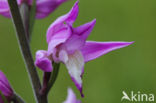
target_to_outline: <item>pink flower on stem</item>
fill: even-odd
[[[81,101],[79,100],[77,100],[76,96],[72,90],[72,89],[69,88],[68,91],[68,95],[66,101],[62,102],[65,103],[81,103]]]
[[[133,43],[134,42],[100,42],[90,41],[86,41],[94,26],[96,22],[96,19],[92,20],[92,21],[75,28],[72,25],[75,21],[78,15],[79,8],[78,5],[78,0],[73,7],[70,11],[70,12],[62,16],[57,19],[52,23],[47,32],[47,37],[48,49],[47,51],[41,50],[37,51],[36,54],[36,59],[35,63],[39,68],[45,72],[51,72],[53,69],[52,62],[56,62],[57,63],[61,62],[65,64],[70,75],[77,88],[78,88],[81,93],[82,98],[83,97],[82,88],[82,77],[84,70],[84,64],[89,61],[97,58],[111,51],[121,48],[125,47]]]
[[[66,1],[68,0],[36,0],[36,17],[37,19],[41,19],[46,17],[51,13],[59,6]],[[8,18],[9,18],[11,17],[9,7],[7,0],[0,0],[0,15],[2,15]],[[17,0],[19,6],[20,8],[20,5],[24,2],[26,2],[31,8],[32,2],[34,0]]]
[[[3,72],[0,71],[0,90],[3,95],[8,99],[13,96],[13,91],[11,87],[7,78],[6,77],[3,73]],[[4,103],[1,101],[3,101],[1,95],[0,97],[0,103]]]

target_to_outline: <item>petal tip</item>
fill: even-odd
[[[96,19],[97,18],[93,19],[90,23],[91,26],[94,27],[96,23]]]
[[[79,5],[79,0],[77,0],[74,5],[72,10],[77,10],[78,12],[79,7],[78,3]]]
[[[84,98],[84,94],[82,93],[81,92],[81,97]]]
[[[96,18],[91,21],[95,24],[96,22]]]
[[[96,18],[91,21],[91,22],[93,26],[94,27],[96,23]]]
[[[133,42],[128,42],[131,44],[135,43],[135,41],[131,41]]]
[[[72,17],[73,19],[72,23],[75,21],[78,15],[79,10],[79,6],[78,3],[79,5],[79,0],[77,1],[76,2],[69,13],[69,17]]]
[[[78,5],[79,1],[80,0],[77,0],[75,4],[76,5]]]
[[[75,84],[77,88],[80,92],[81,97],[84,97],[83,91],[82,84],[79,84],[72,76],[71,78],[72,80]]]
[[[134,43],[136,41],[131,41],[133,42],[124,42],[126,43],[125,46],[128,46]]]

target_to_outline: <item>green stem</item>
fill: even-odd
[[[24,27],[23,24],[19,10],[17,3],[17,1],[15,0],[8,0],[9,5],[13,21],[14,25],[15,28],[17,33],[16,34],[18,40],[22,55],[23,55],[24,60],[27,67],[27,69],[31,83],[33,88],[37,103],[46,103],[44,98],[41,97],[39,92],[41,88],[40,80],[39,79],[34,63],[30,49],[28,41],[26,35],[27,35]]]
[[[55,63],[54,64],[54,68],[49,81],[46,89],[45,93],[47,96],[50,90],[53,86],[57,78],[59,72],[60,64],[59,62],[59,64]]]

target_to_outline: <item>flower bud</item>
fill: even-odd
[[[5,75],[4,75],[2,71],[0,71],[0,90],[2,93],[6,98],[11,98],[9,97],[13,96],[13,91],[10,85],[8,80]]]

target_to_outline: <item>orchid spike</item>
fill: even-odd
[[[80,92],[82,97],[83,97],[82,88],[82,77],[84,70],[84,64],[89,61],[97,58],[111,51],[121,48],[125,47],[133,43],[134,42],[102,42],[86,41],[94,26],[96,22],[96,19],[92,20],[92,21],[78,27],[74,28],[72,25],[75,21],[78,15],[79,7],[78,5],[79,1],[77,1],[73,7],[68,13],[63,16],[59,17],[55,22],[51,24],[52,25],[48,28],[47,35],[48,50],[43,52],[39,51],[35,54],[43,57],[41,58],[36,57],[36,61],[35,64],[41,69],[46,72],[47,71],[52,71],[52,66],[48,66],[51,65],[52,61],[57,63],[61,62],[65,64],[70,75],[77,88],[78,88]],[[43,66],[38,66],[38,65],[42,65]],[[43,59],[45,59],[44,61],[43,63]],[[42,56],[45,55],[47,56]]]
[[[68,0],[36,0],[36,18],[38,19],[42,19],[46,17],[51,13],[58,7],[63,3],[67,1]],[[9,7],[7,0],[0,0],[0,15],[2,15],[8,18],[9,18],[11,17]],[[26,2],[31,8],[32,2],[34,0],[17,0],[19,6],[20,8],[20,5],[24,2]]]
[[[0,90],[2,93],[8,99],[10,99],[13,96],[13,91],[9,83],[8,79],[6,78],[6,76],[5,76],[2,71],[0,71]],[[0,101],[2,101],[2,97],[0,97]],[[0,103],[1,103],[1,102]]]
[[[62,102],[65,103],[81,103],[81,101],[79,100],[77,100],[76,96],[72,90],[72,89],[69,88],[68,91],[68,95],[66,101]]]

